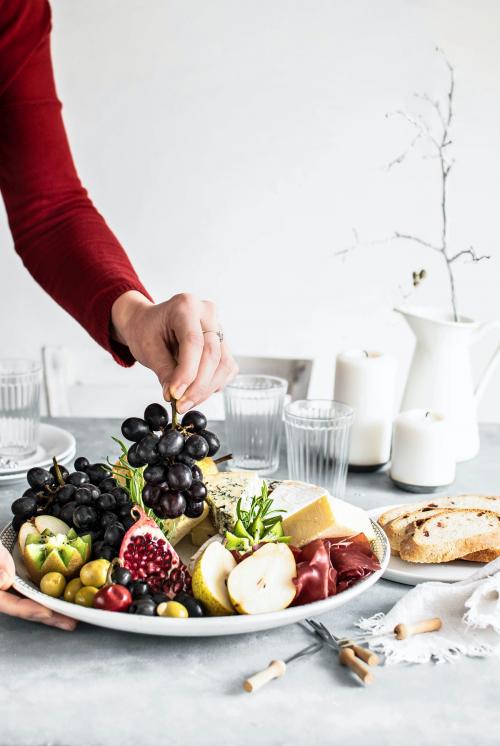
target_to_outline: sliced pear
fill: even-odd
[[[227,583],[227,589],[232,604],[239,614],[257,614],[274,612],[287,608],[292,602],[296,593],[296,588],[293,581],[296,575],[296,565],[293,553],[286,544],[276,543],[270,543],[265,545],[237,565],[230,574]]]
[[[47,531],[51,534],[55,535],[58,534],[62,534],[67,535],[70,530],[69,525],[55,516],[47,515],[41,515],[34,518],[34,523],[37,529],[40,533]]]
[[[35,535],[39,537],[40,533],[31,521],[27,521],[21,525],[18,535],[18,546],[21,553],[22,554],[27,540],[29,536]]]
[[[203,603],[211,616],[221,616],[235,614],[227,590],[227,578],[236,566],[236,562],[231,553],[217,541],[211,541],[195,565],[192,580],[192,587],[193,595]]]

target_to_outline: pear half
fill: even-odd
[[[192,577],[192,587],[193,595],[204,604],[210,616],[221,616],[235,614],[227,590],[227,578],[236,566],[236,562],[232,554],[217,541],[212,541],[206,548],[196,563]]]
[[[296,565],[293,553],[285,543],[268,543],[238,564],[228,577],[227,587],[230,599],[237,612],[241,614],[257,614],[274,612],[287,608],[292,602],[296,593],[296,588],[293,580],[296,576]]]

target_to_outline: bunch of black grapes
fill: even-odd
[[[27,472],[28,489],[11,506],[14,517],[12,523],[16,531],[27,520],[36,515],[49,514],[61,519],[81,535],[90,534],[92,538],[92,558],[103,558],[111,560],[116,556],[125,532],[136,522],[130,510],[133,505],[128,494],[111,475],[109,468],[103,464],[91,464],[85,457],[78,457],[74,463],[75,471],[71,473],[63,466],[56,464],[47,470],[36,466]]]
[[[153,510],[156,516],[162,519],[172,519],[184,515],[191,518],[199,517],[203,511],[207,490],[203,480],[203,474],[196,462],[215,455],[219,449],[220,443],[216,435],[206,429],[207,418],[199,411],[189,411],[184,415],[180,424],[176,422],[175,408],[173,422],[169,424],[169,419],[166,409],[160,404],[153,403],[146,407],[143,418],[131,417],[124,421],[121,428],[123,436],[134,443],[128,450],[127,460],[132,467],[145,467],[144,472],[145,485],[143,489],[142,498],[145,506]]]

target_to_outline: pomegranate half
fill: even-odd
[[[119,557],[124,567],[130,571],[134,580],[145,580],[153,592],[163,592],[170,598],[174,598],[179,592],[191,590],[191,576],[179,556],[156,523],[145,514],[140,508],[136,507],[133,512],[140,516],[136,522],[127,532],[124,537],[120,548]]]

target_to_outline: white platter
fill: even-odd
[[[44,595],[28,578],[16,546],[16,534],[10,523],[0,531],[0,541],[13,555],[16,567],[16,575],[14,587],[19,593],[38,602],[48,608],[66,615],[76,620],[111,629],[142,634],[183,637],[216,636],[248,633],[288,625],[312,616],[316,616],[332,611],[367,591],[380,579],[390,559],[390,549],[386,535],[376,523],[372,521],[376,535],[376,551],[381,565],[381,569],[339,594],[324,600],[301,606],[292,607],[278,612],[257,615],[177,619],[160,618],[110,612],[80,606]]]
[[[7,484],[25,480],[26,471],[33,467],[47,467],[52,465],[52,457],[55,456],[59,463],[65,465],[74,457],[76,450],[76,442],[74,436],[69,432],[52,424],[41,423],[39,427],[39,441],[36,453],[26,459],[17,461],[11,468],[0,468],[0,484]]]
[[[479,563],[457,560],[450,562],[434,564],[411,563],[403,560],[398,556],[390,555],[389,561],[383,575],[385,579],[413,586],[423,582],[433,581],[446,582],[454,582],[464,580],[477,570]],[[398,505],[387,505],[367,511],[372,521],[376,521],[381,514],[390,509],[398,507]]]

